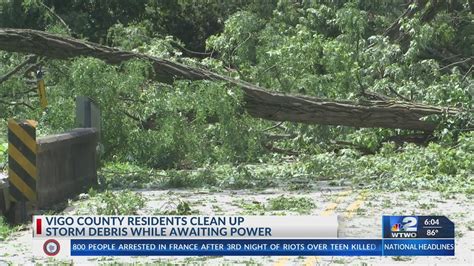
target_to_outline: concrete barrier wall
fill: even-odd
[[[96,129],[92,128],[79,128],[71,131],[55,135],[48,136],[37,139],[37,153],[36,164],[38,173],[37,190],[37,208],[43,208],[48,207],[87,190],[88,188],[97,184],[97,167],[96,150],[98,139],[98,134]]]
[[[8,188],[9,187],[8,184],[6,176],[3,176],[1,172],[0,173],[0,215],[4,215],[10,207],[10,202]]]

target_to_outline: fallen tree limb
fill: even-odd
[[[12,76],[18,72],[25,66],[30,63],[34,62],[36,60],[37,56],[29,56],[27,59],[15,67],[10,71],[4,75],[0,77],[0,83],[2,83],[7,80]]]
[[[375,151],[372,150],[364,146],[346,141],[339,141],[335,140],[337,141],[331,141],[330,143],[334,145],[336,145],[335,151],[337,151],[342,148],[347,147],[360,151],[363,155],[375,154]]]
[[[20,106],[22,105],[30,109],[30,110],[34,110],[34,108],[30,105],[28,103],[22,102],[11,102],[5,101],[0,99],[0,104],[2,104],[10,106]]]
[[[287,155],[292,156],[298,156],[299,154],[298,152],[291,150],[287,150],[276,147],[271,143],[264,143],[262,144],[264,148],[271,152]]]
[[[401,102],[367,101],[358,103],[346,101],[338,101],[319,99],[311,97],[299,96],[290,96],[271,93],[259,90],[246,90],[245,99],[247,103],[246,108],[250,115],[268,120],[283,121],[289,121],[307,123],[314,123],[326,125],[340,125],[358,127],[373,127],[410,129],[428,131],[432,131],[436,128],[436,124],[420,120],[423,117],[436,114],[440,115],[444,113],[455,114],[457,110],[449,110],[445,108]]]
[[[391,136],[386,138],[381,141],[382,143],[387,142],[394,142],[397,146],[401,146],[405,143],[413,143],[417,145],[421,145],[425,146],[431,141],[437,139],[431,134],[408,134],[404,135],[399,135]]]
[[[0,29],[0,49],[11,52],[30,53],[57,59],[66,59],[83,56],[95,57],[111,64],[118,64],[131,59],[141,59],[150,61],[155,71],[154,79],[167,83],[171,83],[176,79],[203,80],[226,81],[243,89],[247,112],[254,117],[277,121],[289,121],[313,124],[336,125],[359,127],[371,127],[394,128],[429,131],[433,131],[437,125],[421,119],[430,115],[455,114],[458,110],[405,102],[385,101],[372,101],[360,102],[338,101],[305,96],[289,95],[270,92],[252,84],[214,73],[207,70],[187,66],[167,60],[147,55],[124,51],[81,40],[56,35],[40,31],[21,29]]]
[[[267,141],[273,141],[285,139],[292,139],[298,137],[298,135],[296,134],[271,134],[267,133],[263,135]]]

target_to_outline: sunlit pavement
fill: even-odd
[[[473,237],[472,224],[474,220],[474,201],[463,195],[444,196],[435,192],[379,192],[366,189],[355,189],[348,187],[334,187],[323,185],[311,190],[286,191],[279,189],[267,189],[262,191],[246,190],[226,190],[217,192],[206,190],[143,190],[139,191],[147,200],[147,204],[140,214],[156,214],[159,209],[166,208],[180,200],[186,200],[193,211],[201,215],[269,215],[274,214],[301,215],[298,210],[286,211],[266,211],[257,206],[266,204],[267,200],[281,195],[301,197],[308,197],[314,202],[315,206],[308,214],[315,215],[338,215],[339,225],[339,238],[381,238],[381,216],[398,214],[403,215],[444,215],[451,219],[456,225],[456,257],[450,257],[291,257],[287,256],[277,257],[122,257],[85,258],[81,257],[61,261],[79,264],[89,264],[93,262],[109,263],[128,262],[214,264],[234,264],[247,265],[252,264],[275,265],[355,264],[366,263],[370,265],[411,263],[412,264],[458,264],[473,265]],[[30,263],[51,262],[49,258],[34,258],[30,252],[31,230],[25,230],[20,232],[16,232],[8,241],[0,242],[0,263],[26,264]],[[74,213],[75,207],[81,202],[75,202],[65,210],[65,214]]]

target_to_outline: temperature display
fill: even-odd
[[[383,238],[388,238],[454,238],[454,224],[449,219],[444,216],[383,216]]]

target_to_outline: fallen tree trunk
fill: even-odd
[[[340,125],[356,127],[370,127],[393,128],[409,129],[427,131],[433,131],[437,125],[431,122],[421,120],[421,118],[431,115],[452,114],[457,113],[457,110],[449,110],[445,108],[424,105],[404,102],[374,101],[363,101],[357,102],[328,100],[302,96],[290,96],[271,93],[263,91],[246,90],[245,99],[247,103],[246,108],[250,115],[268,120],[281,121],[289,121],[307,123],[314,123],[326,125]]]
[[[403,102],[372,101],[360,102],[338,101],[305,96],[288,95],[270,92],[249,83],[224,76],[202,69],[187,66],[167,60],[147,55],[124,51],[109,47],[85,41],[34,30],[18,29],[0,29],[0,49],[11,52],[19,52],[38,55],[58,59],[65,59],[82,56],[88,56],[97,58],[111,64],[117,64],[132,59],[143,59],[151,62],[155,72],[154,78],[162,82],[171,83],[176,79],[225,81],[242,88],[244,92],[245,106],[249,114],[255,117],[277,121],[288,121],[315,124],[353,126],[351,127],[371,127],[394,128],[429,131],[433,131],[437,125],[421,119],[429,115],[454,114],[459,111],[453,109]]]

